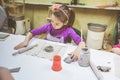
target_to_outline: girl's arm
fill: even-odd
[[[82,39],[82,31],[81,33],[81,37],[71,28],[69,31],[70,36],[78,46],[77,47],[77,48],[69,55],[73,57],[72,58],[75,62],[78,58],[78,56],[80,52],[81,48],[85,47],[85,43]]]
[[[29,42],[33,36],[31,32],[29,32],[25,38],[25,40],[17,45],[17,46],[14,47],[14,49],[18,49],[28,46]]]
[[[37,28],[30,31],[27,35],[24,41],[17,45],[17,47],[16,45],[14,49],[18,49],[21,48],[26,47],[33,36],[42,34],[43,33],[47,32],[50,28],[51,24],[49,23],[47,24],[46,24]]]

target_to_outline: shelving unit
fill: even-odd
[[[120,10],[120,7],[114,7],[102,8],[98,8],[97,6],[93,6],[81,5],[67,5],[70,7],[76,8],[80,8],[93,9],[98,9],[111,10]],[[50,6],[54,4],[52,3],[48,3],[36,2],[25,2],[25,4],[33,5],[37,5]],[[16,2],[20,3],[22,2],[18,1]]]
[[[83,8],[94,9],[98,9],[111,10],[120,10],[120,7],[113,7],[103,8],[99,8],[96,6],[88,6],[84,5],[86,6],[74,5],[68,5],[71,7],[79,8]]]
[[[8,1],[10,2],[6,2],[3,0],[1,0],[2,4],[3,7],[7,8],[8,12],[8,15],[11,16],[20,16],[24,15],[25,3],[24,5],[25,1],[26,0],[21,0],[21,1],[20,5],[18,2],[18,4],[13,0]],[[22,12],[19,11],[19,10],[22,6]]]

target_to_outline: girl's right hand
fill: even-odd
[[[27,47],[28,43],[24,41],[25,42],[22,42],[13,48],[16,50],[24,47]]]

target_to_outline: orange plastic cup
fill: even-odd
[[[53,58],[53,62],[52,69],[54,71],[60,71],[62,69],[61,62],[61,56],[57,55],[56,54]]]

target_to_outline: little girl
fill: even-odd
[[[30,40],[33,36],[42,34],[43,33],[47,33],[47,35],[46,39],[52,41],[64,43],[67,43],[68,36],[69,37],[79,46],[75,49],[76,50],[72,52],[73,58],[75,61],[77,58],[77,56],[82,46],[83,48],[85,45],[85,43],[84,42],[80,42],[82,41],[80,36],[77,34],[76,33],[73,29],[74,28],[71,28],[74,22],[75,16],[74,12],[72,11],[74,10],[72,10],[65,5],[61,4],[54,4],[51,8],[51,21],[48,23],[44,25],[30,31],[27,35],[24,41],[16,46],[15,49],[20,49],[18,48],[26,47],[28,44]]]

